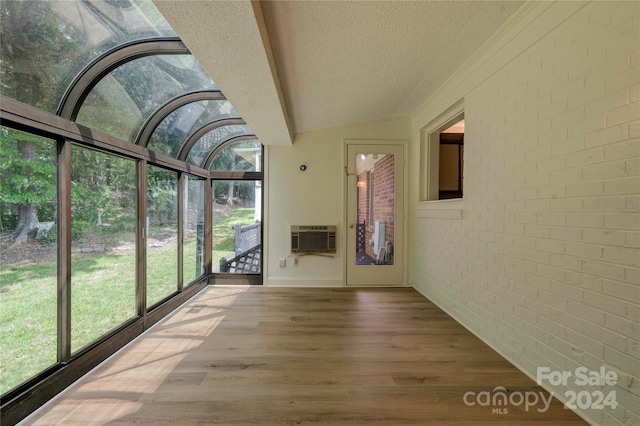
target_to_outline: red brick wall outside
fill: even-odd
[[[371,224],[371,232],[373,232],[375,221],[380,220],[385,221],[385,241],[389,241],[394,242],[394,211],[395,197],[394,188],[395,170],[394,163],[395,159],[393,154],[387,154],[376,163],[374,169],[374,223]]]
[[[358,175],[357,199],[357,219],[358,223],[366,223],[365,242],[366,254],[375,260],[376,257],[373,248],[369,243],[372,239],[375,228],[375,221],[380,220],[385,221],[385,241],[394,241],[394,204],[395,200],[394,187],[394,157],[391,153],[383,157],[375,163],[373,171],[373,185],[374,189],[373,200],[374,208],[373,221],[370,221],[369,209],[372,207],[369,204],[369,184],[367,171],[363,172]]]
[[[367,170],[358,175],[357,186],[357,223],[363,223],[367,221],[368,215],[368,193]]]
[[[365,253],[371,258],[375,259],[375,255],[372,247],[370,247],[369,243],[372,237],[373,231],[373,227],[369,220],[370,216],[369,181],[369,171],[365,171],[358,175],[358,202],[357,215],[358,223],[366,223],[365,232]]]

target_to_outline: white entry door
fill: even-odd
[[[404,190],[406,177],[404,160],[407,144],[402,142],[393,143],[389,141],[346,141],[347,201],[347,249],[346,284],[352,286],[404,286],[405,257],[404,232],[404,216],[406,196]]]

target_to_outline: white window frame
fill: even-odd
[[[462,198],[446,199],[440,200],[439,195],[440,141],[440,134],[454,124],[464,119],[464,104],[462,100],[454,105],[422,129],[420,133],[420,171],[419,202],[460,200]]]

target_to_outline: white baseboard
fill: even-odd
[[[333,288],[338,287],[344,287],[344,283],[341,277],[325,277],[321,278],[305,277],[271,277],[266,279],[265,286],[272,287],[329,287]]]

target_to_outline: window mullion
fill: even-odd
[[[136,273],[136,298],[137,316],[145,318],[145,328],[146,326],[146,252],[148,233],[146,221],[147,209],[147,160],[140,160],[137,164],[137,226],[136,249],[137,262]]]
[[[212,250],[213,236],[212,232],[213,226],[213,196],[212,179],[207,179],[205,183],[204,192],[204,221],[205,225],[204,238],[204,272],[205,276],[209,276],[212,272]]]
[[[184,282],[184,273],[183,269],[184,261],[183,257],[184,251],[183,245],[184,243],[184,218],[186,213],[185,210],[185,173],[179,173],[178,181],[177,194],[178,203],[177,210],[177,236],[178,234],[177,243],[177,257],[178,255],[177,264],[177,279],[178,277],[177,289],[179,292],[183,290]]]
[[[57,332],[58,362],[63,363],[68,361],[71,355],[71,237],[71,153],[72,145],[70,141],[65,140],[59,144],[58,157],[58,280],[58,293],[57,297],[58,303],[58,327]]]

